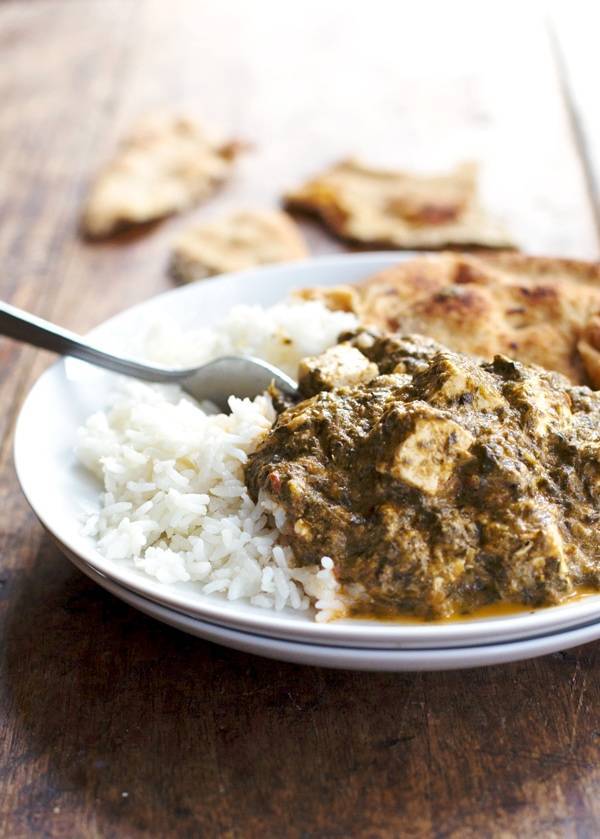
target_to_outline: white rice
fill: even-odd
[[[93,415],[78,432],[77,456],[99,479],[104,487],[98,510],[86,515],[85,532],[96,539],[98,549],[107,559],[131,563],[163,584],[192,583],[204,594],[245,601],[266,609],[316,610],[316,620],[325,620],[344,612],[330,557],[323,557],[320,567],[295,567],[293,552],[279,540],[285,517],[266,496],[253,503],[243,480],[244,463],[274,422],[275,412],[267,395],[251,400],[230,399],[231,415],[218,414],[209,405],[199,406],[177,387],[152,385],[123,379],[107,410]],[[194,365],[225,354],[243,353],[265,358],[295,377],[300,358],[321,352],[335,342],[340,332],[356,327],[356,319],[352,314],[329,311],[323,304],[314,301],[282,303],[267,309],[256,306],[236,306],[219,326],[184,333],[174,324],[163,322],[150,328],[143,352],[150,359],[174,366]]]

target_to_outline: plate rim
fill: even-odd
[[[600,636],[600,620],[532,638],[462,647],[419,649],[415,648],[389,649],[344,647],[268,637],[226,627],[188,616],[129,591],[101,575],[75,556],[65,551],[66,556],[72,564],[111,595],[153,619],[198,638],[247,653],[298,664],[366,671],[411,672],[428,672],[469,669],[498,665],[537,658],[598,640]]]

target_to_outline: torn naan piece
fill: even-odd
[[[287,214],[279,211],[246,210],[237,212],[225,218],[192,226],[175,242],[172,253],[170,270],[174,278],[182,282],[190,282],[217,274],[240,270],[258,265],[297,260],[305,257],[309,253],[297,226]]]
[[[210,140],[195,120],[181,115],[157,114],[144,118],[121,142],[113,158],[100,173],[92,187],[85,206],[82,219],[82,231],[91,238],[101,238],[128,227],[156,220],[184,210],[207,198],[230,174],[235,157],[242,148],[239,143],[231,142],[219,145]]]
[[[359,244],[405,249],[437,249],[452,246],[510,249],[516,247],[501,224],[490,217],[479,203],[476,164],[468,162],[443,175],[420,175],[370,167],[351,159],[340,162],[294,191],[288,193],[284,200],[287,207],[316,214],[339,237]]]
[[[365,324],[393,332],[425,334],[456,351],[470,353],[488,359],[500,354],[563,373],[574,383],[600,388],[600,263],[529,256],[515,253],[475,255],[444,253],[405,261],[355,286],[354,307]]]

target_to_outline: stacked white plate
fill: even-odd
[[[350,620],[319,624],[303,613],[273,612],[203,594],[192,584],[163,585],[127,564],[104,559],[81,531],[81,506],[96,503],[99,487],[77,463],[73,453],[76,430],[90,414],[103,408],[114,381],[110,375],[75,360],[60,361],[43,374],[32,389],[20,413],[15,436],[15,463],[23,491],[39,519],[74,564],[108,591],[144,613],[193,635],[247,652],[298,663],[367,670],[438,670],[487,665],[539,656],[600,638],[600,596],[590,596],[563,606],[496,617],[439,623],[384,623]],[[408,257],[385,253],[327,257],[283,266],[259,269],[199,283],[169,292],[133,308],[108,321],[90,334],[109,346],[112,339],[141,330],[164,314],[190,328],[217,321],[236,303],[274,304],[295,288],[353,282]]]

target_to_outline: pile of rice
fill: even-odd
[[[244,599],[261,608],[306,610],[314,606],[316,620],[327,620],[343,612],[343,602],[335,580],[331,558],[323,557],[320,567],[295,567],[292,550],[280,542],[283,515],[266,497],[253,502],[244,483],[244,464],[276,418],[269,396],[263,395],[251,400],[230,399],[231,414],[220,414],[209,404],[198,405],[178,387],[154,385],[122,379],[106,410],[93,415],[78,432],[77,457],[104,485],[98,509],[85,514],[85,532],[96,539],[98,549],[107,559],[131,563],[164,584],[195,583],[201,592],[232,600]],[[300,358],[319,353],[335,343],[340,332],[356,327],[355,315],[328,310],[322,303],[293,301],[268,308],[237,305],[217,327],[184,333],[175,323],[162,322],[150,329],[142,349],[147,358],[174,366],[190,366],[227,354],[250,354],[268,360],[295,377]]]

